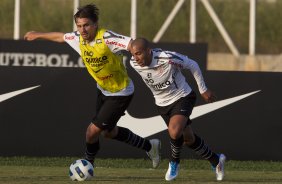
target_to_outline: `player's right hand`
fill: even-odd
[[[24,39],[30,41],[35,40],[37,37],[37,33],[34,31],[30,31],[28,32],[24,35]]]
[[[216,101],[217,97],[215,95],[211,90],[207,89],[203,94],[201,94],[203,98],[207,103],[211,103]]]

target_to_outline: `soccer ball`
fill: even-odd
[[[94,176],[94,169],[92,164],[88,161],[84,159],[79,159],[75,161],[70,165],[69,172],[70,179],[74,181],[81,181],[88,180]]]

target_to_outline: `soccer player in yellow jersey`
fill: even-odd
[[[117,126],[117,123],[127,108],[134,94],[134,86],[132,81],[129,77],[125,68],[120,51],[125,50],[130,50],[131,38],[99,27],[98,24],[99,9],[93,4],[89,4],[79,8],[74,18],[78,31],[69,33],[53,32],[39,32],[31,31],[26,33],[24,37],[27,40],[44,39],[59,42],[66,42],[75,50],[80,54],[89,73],[97,83],[98,93],[96,113],[86,131],[86,145],[85,158],[93,164],[96,155],[100,148],[99,138],[101,134],[106,137],[120,141],[141,149],[145,150],[153,162],[153,167],[155,168],[159,165],[160,159],[159,153],[160,145],[160,141],[157,139],[147,140],[135,134],[131,131],[129,129]]]

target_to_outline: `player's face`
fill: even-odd
[[[95,37],[97,29],[97,23],[95,23],[91,20],[87,18],[78,18],[77,17],[76,22],[77,29],[81,35],[83,39],[89,42],[93,41]]]
[[[142,66],[140,67],[149,66],[151,63],[151,49],[147,48],[147,49],[142,48],[138,46],[133,46],[131,49],[131,53],[138,65]]]

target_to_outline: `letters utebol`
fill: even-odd
[[[3,52],[5,53],[0,53],[0,66],[24,66],[45,67],[85,67],[80,57],[75,61],[71,61],[69,58],[71,57],[67,54],[59,54],[51,53],[53,54],[35,53],[23,53]]]

